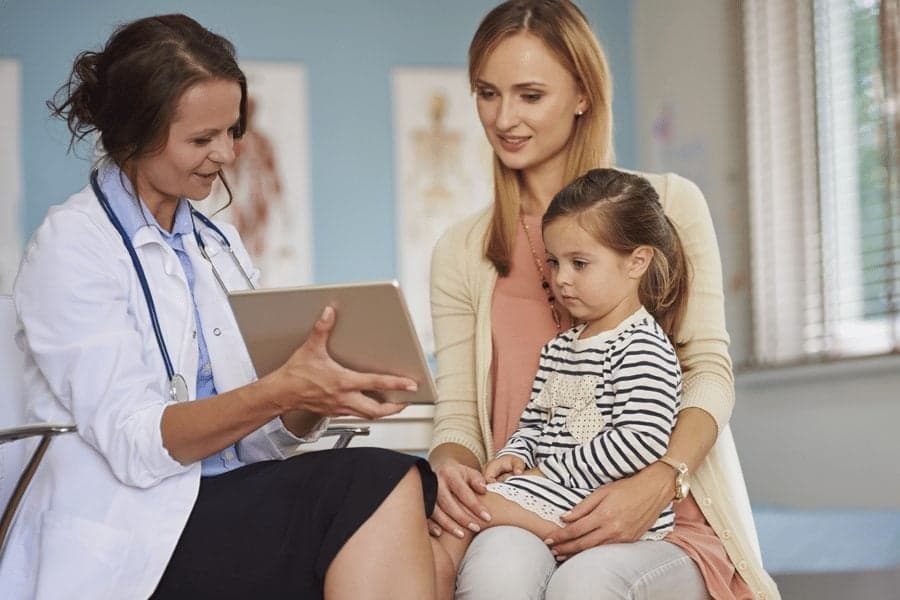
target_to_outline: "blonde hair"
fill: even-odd
[[[570,183],[554,197],[542,219],[542,228],[562,218],[572,218],[599,243],[623,255],[629,254],[639,247],[644,246],[653,249],[653,257],[638,286],[638,295],[641,303],[654,317],[673,343],[685,311],[690,285],[690,266],[677,231],[661,206],[658,195],[651,183],[643,177],[609,168],[592,169]]]
[[[497,6],[487,14],[477,29],[469,48],[469,79],[473,89],[485,62],[493,50],[508,36],[527,31],[542,41],[572,76],[587,100],[588,107],[582,116],[572,116],[575,123],[565,168],[564,181],[570,181],[593,168],[609,166],[613,161],[612,132],[612,83],[605,55],[584,14],[570,0],[510,0]],[[495,202],[491,223],[485,242],[485,256],[492,262],[501,277],[509,273],[513,246],[520,208],[520,178],[518,172],[504,165],[495,152],[493,160]]]

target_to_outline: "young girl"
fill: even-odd
[[[559,299],[579,324],[556,337],[543,348],[531,395],[518,427],[496,458],[485,465],[484,475],[490,483],[484,501],[493,517],[491,524],[525,527],[543,539],[564,525],[560,517],[605,483],[629,476],[664,457],[679,407],[681,370],[670,338],[681,320],[688,289],[688,267],[678,234],[662,210],[657,193],[649,182],[640,176],[605,168],[591,170],[568,185],[551,202],[542,223],[549,264]],[[472,537],[440,536],[434,546],[442,597],[451,598],[456,569]],[[661,539],[674,528],[674,514],[670,503],[641,539]]]

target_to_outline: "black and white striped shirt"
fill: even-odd
[[[561,486],[583,498],[603,484],[630,476],[659,459],[666,451],[678,411],[681,392],[681,370],[674,349],[659,325],[645,309],[641,308],[614,329],[585,339],[577,339],[585,326],[573,328],[556,337],[543,348],[530,400],[523,413],[517,430],[499,453],[521,457],[529,468],[537,466],[547,478],[547,483],[530,481],[528,492],[558,503],[560,497],[573,497],[554,487]],[[648,533],[659,538],[672,529],[674,515],[670,504]]]

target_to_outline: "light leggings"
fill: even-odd
[[[456,600],[578,600],[586,599],[670,600],[705,600],[709,597],[699,570],[687,554],[676,545],[663,541],[641,541],[633,543],[604,545],[581,552],[558,565],[545,544],[536,536],[522,528],[502,526],[491,528],[476,536],[461,564],[457,584]]]

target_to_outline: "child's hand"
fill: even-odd
[[[538,467],[534,467],[526,470],[521,474],[532,476],[546,478],[546,475]]]
[[[485,465],[483,473],[487,481],[491,483],[503,480],[510,475],[521,475],[525,470],[525,462],[520,458],[509,455],[503,455],[489,462]]]

